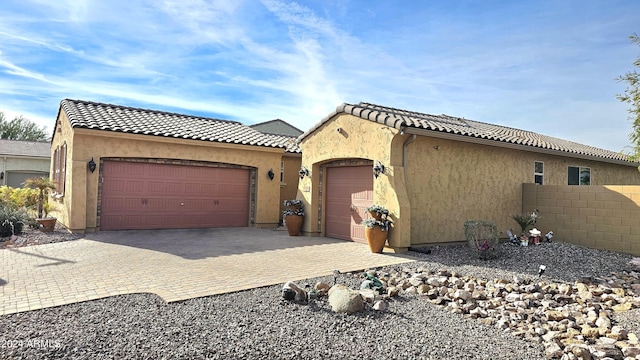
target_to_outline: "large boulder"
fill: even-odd
[[[351,289],[341,284],[337,284],[332,286],[328,293],[328,302],[334,312],[341,313],[356,313],[364,310],[364,302],[363,298],[359,292]]]

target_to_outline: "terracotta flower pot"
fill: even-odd
[[[288,215],[286,216],[285,217],[285,221],[289,236],[299,236],[301,229],[304,217],[301,215]]]
[[[365,238],[366,238],[371,251],[371,252],[376,253],[382,253],[388,234],[388,232],[383,230],[380,226],[373,226],[372,228],[365,226]]]
[[[39,228],[41,232],[52,232],[55,228],[55,227],[57,220],[56,218],[45,218],[43,219],[36,219],[37,223],[39,224]]]

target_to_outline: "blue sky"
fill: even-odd
[[[3,0],[0,9],[0,109],[9,118],[21,114],[51,130],[61,99],[71,98],[235,120],[248,124],[280,118],[305,131],[344,102],[355,103],[362,101],[433,114],[445,114],[523,129],[620,152],[629,142],[628,106],[614,97],[626,87],[614,79],[632,69],[632,62],[640,53],[640,49],[629,42],[628,36],[640,30],[640,1],[554,1],[379,1],[319,0],[315,1],[239,0],[230,1],[192,0]]]

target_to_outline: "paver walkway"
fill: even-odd
[[[366,244],[316,237],[289,237],[285,231],[250,228],[123,231],[105,231],[87,235],[82,239],[59,243],[0,250],[0,315],[32,310],[130,293],[154,293],[169,302],[242,290],[332,274],[335,269],[345,272],[415,261],[412,257],[396,254],[372,254]]]

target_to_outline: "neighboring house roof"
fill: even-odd
[[[126,133],[215,142],[282,148],[288,151],[299,149],[295,143],[293,147],[280,137],[262,133],[236,121],[223,120],[144,109],[78,100],[65,99],[61,101],[61,109],[67,116],[72,127]]]
[[[462,141],[481,140],[486,144],[504,145],[508,144],[517,146],[528,147],[532,150],[566,153],[565,156],[594,158],[637,166],[637,163],[630,161],[629,157],[623,154],[552,137],[529,131],[491,124],[445,115],[434,115],[410,111],[361,102],[357,105],[344,103],[337,107],[335,111],[325,117],[297,139],[301,141],[335,116],[341,114],[350,114],[360,118],[389,126],[401,130],[409,131],[416,128],[416,133],[428,135],[431,131],[435,137],[441,134],[447,134],[449,139],[458,139]]]
[[[0,156],[13,156],[34,157],[51,158],[51,144],[48,142],[22,141],[16,140],[8,140],[0,139]]]
[[[303,134],[303,131],[284,121],[280,119],[276,119],[268,121],[251,125],[249,126],[261,132],[270,134],[279,135],[283,135],[293,137],[297,137]]]

